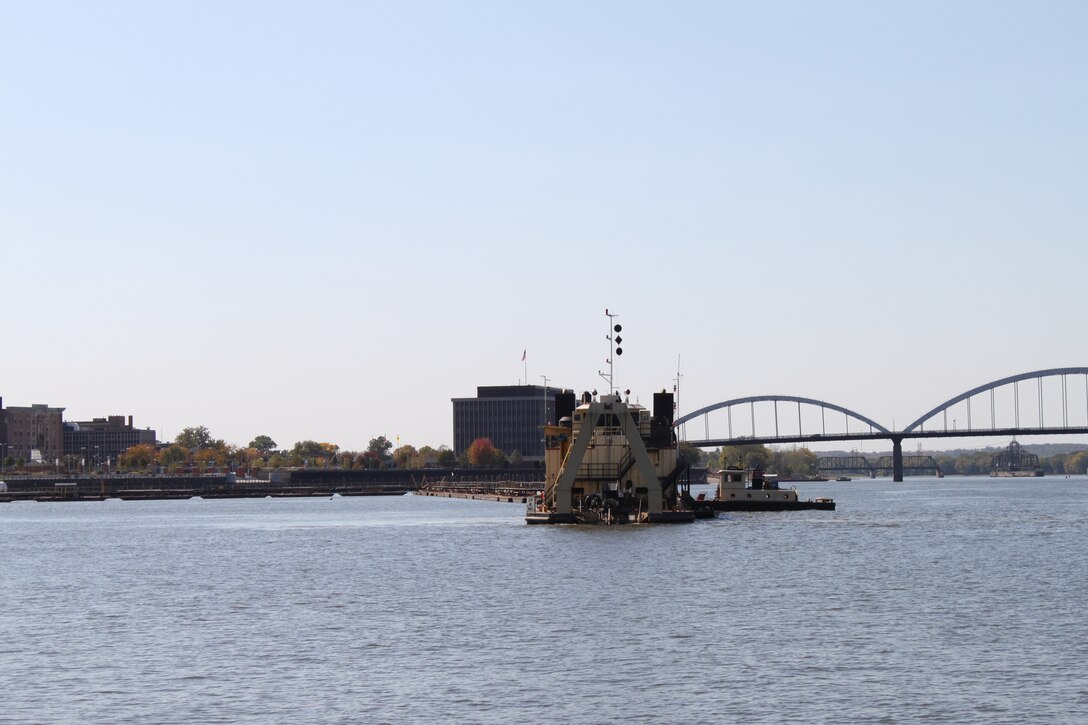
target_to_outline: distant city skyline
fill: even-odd
[[[615,382],[644,403],[681,374],[680,411],[746,395],[791,394],[833,402],[887,424],[908,422],[944,400],[988,381],[1032,370],[1088,364],[1084,327],[1088,170],[1087,6],[1080,3],[583,3],[211,4],[120,2],[106,6],[69,2],[0,4],[3,161],[0,165],[0,255],[4,302],[0,316],[0,393],[7,405],[62,405],[72,420],[126,413],[170,440],[184,427],[206,425],[214,436],[239,445],[266,433],[284,447],[308,438],[360,451],[377,435],[417,445],[453,445],[450,398],[471,397],[478,386],[554,381],[577,391],[599,388],[608,353],[606,307],[620,315],[624,342]]]

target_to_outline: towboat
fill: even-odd
[[[714,499],[695,500],[695,508],[713,511],[786,511],[816,509],[821,510],[835,510],[834,499],[822,498],[800,500],[796,488],[784,489],[780,487],[777,476],[772,474],[766,474],[760,469],[723,469],[719,474],[719,483]]]

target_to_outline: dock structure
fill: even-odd
[[[98,501],[109,499],[136,500],[155,500],[199,498],[240,498],[343,495],[348,496],[381,495],[403,495],[416,487],[397,481],[362,481],[329,483],[274,481],[258,479],[240,479],[230,474],[182,476],[134,476],[130,475],[65,477],[39,476],[6,479],[6,491],[0,492],[0,501],[39,501],[43,502]]]

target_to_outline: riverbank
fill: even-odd
[[[199,498],[249,498],[291,496],[327,496],[335,494],[347,496],[401,495],[415,489],[410,484],[376,481],[308,483],[274,482],[258,479],[240,479],[230,475],[206,475],[202,476],[171,476],[33,477],[5,479],[7,491],[0,493],[0,502],[30,501],[51,502],[82,501],[98,501],[108,499],[137,500],[155,500]]]
[[[448,480],[428,481],[425,476],[361,475],[392,473],[384,471],[364,472],[339,472],[328,470],[272,477],[272,480],[239,478],[231,474],[187,476],[158,475],[154,476],[30,476],[5,479],[6,491],[0,491],[0,502],[30,501],[51,502],[80,501],[98,501],[108,499],[137,500],[158,500],[198,498],[235,498],[340,496],[399,496],[411,492],[432,496],[491,499],[500,501],[525,499],[544,484],[535,481],[493,480],[497,474],[487,473],[478,480],[467,480],[464,474],[454,483]]]

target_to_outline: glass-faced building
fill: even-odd
[[[546,423],[554,423],[555,395],[561,392],[572,392],[562,388],[527,385],[509,386],[479,386],[475,398],[452,398],[454,452],[459,456],[478,438],[489,438],[493,445],[508,456],[517,450],[525,461],[543,461],[544,445],[542,426]]]
[[[119,457],[131,447],[140,444],[156,445],[156,431],[149,429],[136,429],[133,424],[133,419],[131,415],[126,420],[124,416],[109,416],[105,418],[96,418],[90,421],[64,422],[63,442],[65,455],[77,455],[89,465],[98,465],[105,462],[116,462]]]

